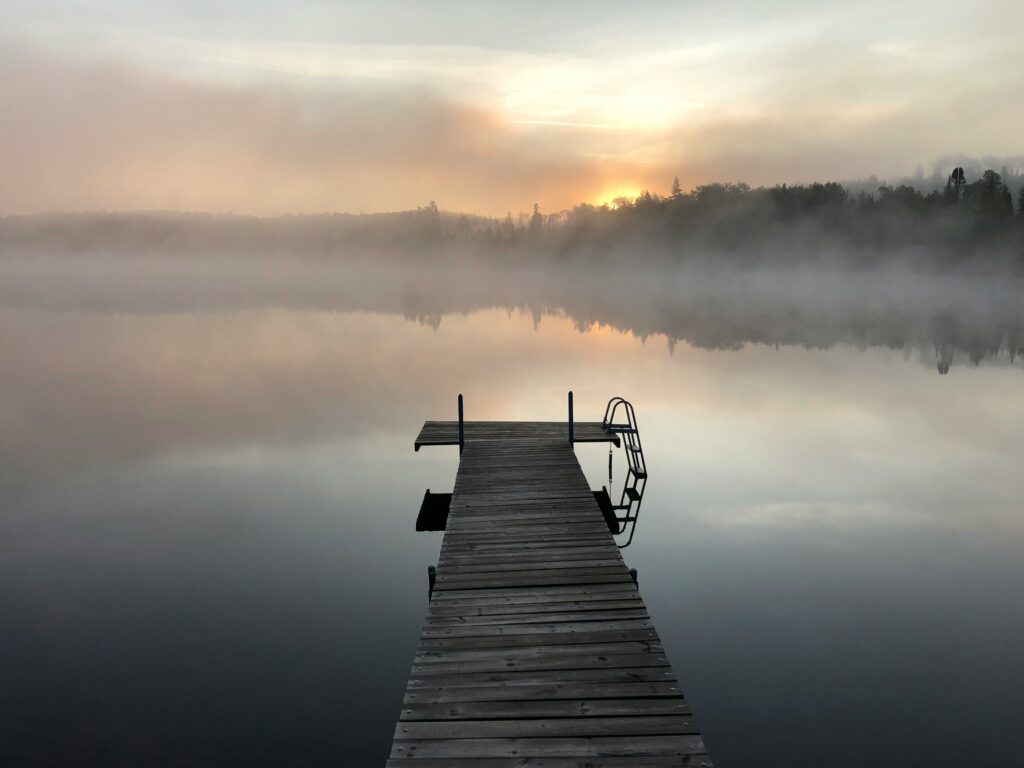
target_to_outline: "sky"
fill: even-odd
[[[764,184],[910,175],[945,155],[1024,155],[1024,4],[1017,0],[866,2],[691,0],[687,2],[394,2],[207,2],[0,0],[0,214],[79,210],[186,210],[267,215],[331,211],[370,212],[413,208],[434,199],[442,209],[498,216],[539,206],[550,212],[649,190],[665,193],[677,174],[684,188],[717,180]]]

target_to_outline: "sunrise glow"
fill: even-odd
[[[121,13],[112,7],[87,13],[74,5],[17,3],[5,14],[6,55],[0,63],[0,103],[19,120],[6,122],[0,156],[0,214],[103,209],[215,210],[264,215],[326,211],[368,212],[413,209],[435,199],[440,209],[501,217],[539,205],[548,214],[585,202],[611,205],[646,188],[664,194],[676,174],[690,186],[724,179],[766,184],[911,175],[956,150],[1003,157],[1020,151],[1019,38],[1020,3],[994,0],[985,14],[958,2],[866,3],[857,14],[831,3],[774,11],[747,9],[739,16],[709,3],[652,5],[640,14],[603,6],[575,14],[570,35],[560,14],[526,13],[483,4],[471,14],[457,4],[424,16],[337,3],[289,14],[260,5],[259,11],[192,14],[183,6],[145,1]],[[955,51],[985,50],[985,67],[966,67]]]
[[[644,191],[641,187],[634,185],[622,185],[608,188],[592,197],[589,201],[592,205],[602,206],[606,205],[611,208],[617,208],[619,204],[623,199],[632,200],[638,197]]]

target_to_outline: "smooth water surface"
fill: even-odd
[[[435,561],[441,534],[414,533],[414,520],[424,489],[450,490],[458,461],[454,448],[411,449],[422,420],[454,417],[456,394],[464,393],[468,419],[564,419],[566,390],[575,390],[577,419],[598,419],[609,396],[622,393],[636,404],[651,475],[634,544],[625,551],[718,766],[1008,766],[1024,764],[1024,523],[1020,499],[1024,446],[1024,369],[1002,355],[937,374],[934,356],[914,345],[839,342],[830,349],[728,342],[729,350],[706,349],[653,332],[644,339],[601,322],[601,310],[569,317],[557,307],[460,308],[457,314],[369,309],[351,301],[298,306],[271,293],[257,301],[140,306],[75,303],[46,307],[24,292],[3,296],[0,329],[0,766],[371,766],[386,757],[426,604],[426,567]],[[608,483],[605,446],[577,447],[593,487]],[[623,459],[616,454],[615,488],[622,482]]]

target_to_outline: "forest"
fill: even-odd
[[[971,180],[960,166],[953,168],[942,187],[928,191],[910,183],[880,184],[872,190],[834,182],[750,188],[746,183],[711,183],[683,192],[677,177],[664,195],[648,191],[604,205],[580,204],[571,209],[547,215],[535,204],[531,213],[494,218],[442,211],[434,201],[415,210],[391,213],[298,215],[263,218],[237,215],[151,212],[116,213],[62,213],[0,217],[0,254],[252,254],[323,258],[384,258],[422,263],[424,258],[472,258],[502,264],[582,261],[589,263],[710,263],[721,266],[809,264],[866,268],[896,261],[916,267],[1024,270],[1024,190],[1019,172],[1012,175],[1017,195],[999,171],[987,170]]]

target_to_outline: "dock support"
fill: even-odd
[[[574,420],[573,393],[570,389],[568,393],[568,439],[570,448],[574,448]]]
[[[458,396],[458,423],[459,451],[461,456],[464,449],[465,442],[464,431],[464,413],[463,396],[460,392]]]

